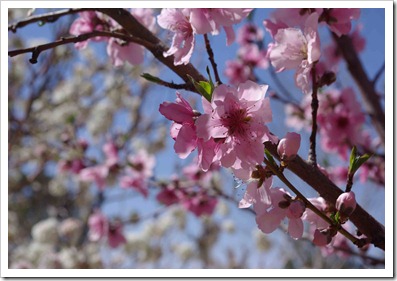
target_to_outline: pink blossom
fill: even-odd
[[[106,182],[106,179],[109,173],[109,168],[105,165],[96,165],[98,166],[93,166],[85,168],[81,170],[80,169],[79,176],[80,180],[88,182],[95,182],[97,186],[100,190],[104,190]]]
[[[221,161],[222,166],[226,167],[230,167],[234,170],[244,170],[249,177],[250,172],[254,169],[255,165],[262,162],[263,158],[263,142],[270,140],[275,141],[274,137],[271,136],[268,129],[264,123],[270,122],[272,118],[269,99],[264,97],[267,89],[266,85],[261,86],[248,80],[237,88],[221,85],[214,90],[211,103],[212,112],[201,115],[196,121],[197,131],[197,135],[205,141],[209,140],[210,138],[217,139],[218,150],[216,158]]]
[[[109,226],[107,235],[108,241],[108,245],[113,248],[115,248],[122,244],[124,244],[126,243],[126,239],[123,234],[123,226],[121,222],[119,221],[114,221],[116,222],[112,222]]]
[[[172,44],[169,50],[163,54],[166,57],[174,55],[174,64],[177,65],[185,64],[189,63],[190,58],[193,52],[195,41],[194,32],[191,23],[189,22],[190,14],[188,9],[183,9],[165,8],[167,9],[162,9],[161,14],[157,18],[158,23],[162,28],[170,30],[175,33],[175,34],[172,40]]]
[[[303,33],[300,29],[294,28],[289,28],[279,29],[274,38],[275,42],[274,44],[269,44],[269,58],[272,64],[278,72],[288,69],[297,69],[295,80],[298,87],[305,93],[310,93],[310,74],[313,64],[319,60],[320,56],[320,43],[317,29],[318,13],[313,13],[306,19],[305,26]]]
[[[329,224],[319,216],[311,210],[307,208],[303,214],[302,219],[307,221],[314,225],[315,227],[319,229],[323,229],[328,228]],[[316,198],[308,198],[308,199],[316,208],[324,213],[326,213],[326,212],[328,208],[328,204],[325,200],[324,198],[320,197]]]
[[[245,45],[241,47],[238,51],[238,55],[244,64],[247,64],[252,67],[256,67],[264,69],[268,68],[269,63],[266,57],[266,51],[264,50],[260,50],[258,46],[255,44],[248,44],[250,45]]]
[[[98,17],[96,12],[92,11],[85,11],[78,13],[80,17],[75,20],[72,24],[70,28],[69,33],[76,36],[92,32],[95,30],[103,31],[105,23],[101,21]],[[92,38],[82,42],[75,43],[75,47],[78,49],[83,49],[87,47],[88,41],[92,40],[97,41],[107,40],[107,38],[98,36],[93,38]]]
[[[336,35],[340,37],[342,35],[347,34],[350,32],[351,28],[351,20],[357,20],[360,16],[360,9],[358,8],[333,8],[335,9],[330,9],[329,14],[329,19],[327,22],[330,27],[331,31],[333,31]]]
[[[263,21],[263,23],[267,30],[273,38],[276,35],[279,29],[283,29],[291,27],[296,27],[303,28],[307,19],[312,13],[316,13],[321,16],[323,9],[321,8],[312,9],[290,8],[280,8],[272,12],[269,19]]]
[[[113,141],[109,140],[104,144],[102,148],[106,158],[105,163],[106,166],[110,168],[114,167],[119,161],[118,153],[118,149],[117,147]]]
[[[193,9],[190,9],[190,22],[196,34],[202,34],[211,33],[212,35],[216,35],[220,33],[220,28],[223,27],[226,33],[227,41],[227,46],[234,42],[235,36],[232,25],[240,22],[249,15],[252,9],[239,9],[233,8],[229,9],[211,8],[197,8]]]
[[[257,215],[256,220],[258,227],[262,232],[266,233],[270,233],[277,229],[277,228],[285,217],[289,218],[288,228],[288,232],[292,238],[297,239],[302,237],[304,228],[303,223],[301,217],[305,210],[304,204],[300,201],[292,201],[285,198],[291,198],[289,194],[284,189],[274,188],[270,189],[271,204],[270,208],[260,208],[259,213],[255,207],[254,209]]]
[[[299,134],[292,132],[288,132],[285,137],[281,139],[277,147],[277,151],[281,159],[284,161],[292,160],[296,155],[299,149],[300,145],[301,138]]]
[[[128,161],[131,166],[134,170],[135,171],[140,174],[145,178],[149,178],[153,175],[153,171],[156,161],[155,162],[155,157],[153,155],[149,155],[146,150],[142,149],[140,149],[136,154],[128,156]]]
[[[157,194],[156,199],[161,203],[167,206],[174,204],[179,202],[181,197],[180,192],[172,185],[165,185],[164,187],[163,185],[161,191]]]
[[[251,77],[252,73],[251,68],[241,60],[232,60],[234,61],[228,60],[230,61],[226,61],[226,66],[225,71],[224,73],[226,77],[228,77],[230,83],[234,85],[237,85],[241,83],[245,82]]]
[[[132,65],[138,65],[143,63],[144,59],[144,48],[141,46],[134,43],[126,42],[122,40],[115,38],[110,38],[107,47],[107,53],[111,60],[113,65],[117,67],[123,66],[125,61],[129,62]]]
[[[262,42],[262,41],[264,37],[264,33],[262,29],[259,29],[259,27],[252,23],[248,23],[244,25],[238,30],[237,37],[237,42],[241,45],[249,45],[255,43]]]
[[[361,130],[362,125],[365,121],[365,117],[362,111],[361,111],[359,102],[356,100],[354,92],[351,88],[346,88],[341,91],[333,90],[329,90],[323,95],[319,97],[320,103],[317,120],[320,128],[321,144],[324,150],[328,152],[337,152],[344,160],[348,157],[347,152],[352,144],[356,145],[362,143],[365,139]]]
[[[272,183],[272,178],[269,178],[265,180],[261,186],[258,186],[258,182],[257,181],[253,181],[248,184],[246,191],[243,198],[240,200],[239,204],[239,208],[247,208],[254,204],[261,202],[262,203],[269,206],[271,205],[270,190]]]
[[[127,174],[121,177],[120,182],[120,186],[123,188],[131,188],[135,189],[139,192],[144,196],[147,197],[148,195],[148,188],[146,178],[141,174],[136,172],[129,168],[127,168]]]
[[[91,241],[98,241],[102,238],[107,236],[109,225],[107,218],[104,216],[100,210],[96,210],[95,212],[91,214],[88,220],[89,231],[88,236]]]
[[[314,233],[313,243],[317,246],[321,247],[325,246],[331,242],[332,241],[332,237],[327,229],[323,229],[323,230],[316,229]]]
[[[353,191],[348,191],[350,192],[345,192],[341,194],[338,198],[336,202],[336,209],[339,210],[340,214],[344,216],[349,216],[353,213],[355,209],[357,204],[355,199],[355,195]]]
[[[144,47],[134,43],[124,41],[120,39],[114,38],[110,38],[108,42],[107,49],[107,53],[111,59],[113,65],[117,67],[122,66],[126,60],[128,62],[132,65],[138,65],[143,63],[144,59]],[[155,24],[155,20],[152,9],[133,9],[131,13],[140,23],[150,30],[154,30]],[[111,19],[111,25],[115,28],[120,27],[118,23]]]
[[[218,201],[216,197],[209,196],[206,192],[200,192],[197,194],[186,194],[181,198],[180,199],[182,206],[193,213],[197,216],[207,215],[211,215],[213,213]]]
[[[187,157],[195,148],[198,148],[198,160],[201,168],[205,171],[209,169],[212,163],[216,161],[215,156],[215,149],[217,145],[213,139],[204,140],[197,137],[195,121],[200,114],[194,111],[188,102],[177,92],[177,98],[175,103],[165,102],[161,104],[159,110],[166,118],[175,122],[171,127],[171,135],[175,140],[174,148],[179,157],[183,159]]]

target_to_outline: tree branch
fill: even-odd
[[[211,63],[214,72],[215,78],[215,79],[218,85],[222,84],[222,83],[219,76],[217,68],[217,65],[214,58],[214,54],[209,41],[207,34],[204,34],[204,37],[206,49],[209,56],[209,59]]]
[[[75,8],[77,9],[72,9],[62,10],[34,16],[29,17],[12,24],[8,25],[8,30],[14,32],[14,33],[18,30],[16,29],[23,27],[32,23],[39,22],[45,23],[50,22],[54,22],[63,16],[77,13],[89,10],[94,10],[91,8]]]
[[[188,77],[187,74],[194,78],[195,81],[207,81],[207,79],[200,73],[196,69],[193,65],[189,63],[185,65],[174,65],[174,56],[164,57],[163,53],[167,51],[168,47],[150,31],[133,17],[127,10],[123,9],[103,9],[101,8],[96,10],[105,14],[111,17],[117,22],[130,34],[135,38],[139,38],[152,44],[146,47],[156,58],[185,81],[185,83],[189,85],[189,90],[193,92],[197,92]]]
[[[316,167],[315,167],[298,156],[288,163],[288,169],[290,170],[298,176],[315,190],[319,193],[319,195],[331,203],[335,203],[337,199],[342,192],[335,184]],[[352,223],[357,227],[359,231],[368,237],[370,242],[380,249],[385,250],[385,227],[364,210],[361,206],[357,205],[356,209],[349,218]],[[266,142],[265,146],[275,158],[279,159],[277,152],[277,146],[270,142]]]
[[[311,70],[312,82],[312,99],[311,103],[312,113],[312,129],[310,137],[309,159],[309,161],[312,165],[313,167],[317,167],[316,150],[316,146],[317,124],[317,114],[319,103],[317,95],[318,85],[317,86],[316,69],[316,65],[314,64]]]
[[[134,38],[134,37],[119,33],[114,32],[100,31],[93,31],[93,32],[71,37],[62,37],[57,41],[41,45],[34,47],[9,51],[8,54],[11,57],[13,57],[20,54],[32,52],[32,57],[29,61],[33,64],[37,63],[37,59],[41,52],[50,49],[52,49],[58,46],[67,44],[71,43],[75,43],[85,41],[91,38],[99,36],[108,37],[113,37],[121,39],[130,42],[145,46],[146,47],[150,46],[150,43],[147,42],[138,38]]]
[[[333,33],[332,34],[333,38],[346,61],[349,71],[353,77],[360,89],[360,92],[362,96],[364,105],[379,136],[384,147],[385,141],[385,117],[384,112],[379,101],[379,97],[375,90],[373,82],[369,79],[357,54],[355,50],[350,37],[348,36],[343,36],[339,37]]]

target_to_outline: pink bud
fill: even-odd
[[[350,191],[351,192],[346,192],[341,194],[338,198],[336,202],[336,207],[342,215],[346,216],[350,216],[353,212],[355,209],[357,204],[355,199],[355,195],[354,192]]]
[[[282,160],[292,160],[296,155],[299,149],[300,145],[301,137],[299,134],[292,132],[288,132],[284,138],[280,140],[279,145],[278,143],[277,151]]]
[[[331,242],[332,238],[329,231],[326,229],[320,231],[319,229],[316,229],[314,233],[313,243],[317,246],[321,246],[319,247],[325,246]]]

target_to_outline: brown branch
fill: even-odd
[[[145,47],[153,54],[155,58],[161,62],[185,81],[185,83],[189,85],[189,90],[193,92],[197,92],[191,82],[187,75],[188,73],[196,81],[207,81],[207,79],[200,73],[196,69],[193,65],[189,63],[185,65],[174,65],[174,56],[164,57],[163,53],[167,51],[168,47],[150,31],[144,26],[134,18],[134,17],[131,13],[124,9],[95,9],[111,17],[117,22],[130,34],[135,38],[139,38],[151,44]]]
[[[317,167],[316,150],[316,146],[317,124],[317,114],[319,103],[317,95],[318,85],[317,86],[316,69],[316,65],[314,64],[311,70],[312,82],[312,99],[311,103],[312,113],[312,129],[310,137],[309,159],[309,161],[312,165],[313,167]]]
[[[331,203],[335,203],[340,194],[343,192],[326,176],[316,167],[315,167],[298,156],[288,163],[288,169],[290,170],[298,176],[315,190],[319,193],[319,195]],[[385,227],[364,210],[361,206],[357,205],[355,210],[349,219],[355,225],[359,231],[368,237],[370,242],[380,249],[385,250]],[[269,142],[265,142],[265,146],[275,158],[279,159],[277,152],[277,146]]]
[[[92,9],[86,8],[75,8],[77,9],[72,9],[62,10],[34,16],[29,17],[12,24],[8,25],[8,30],[13,32],[15,33],[17,29],[33,23],[39,22],[46,23],[54,22],[63,16],[77,13],[89,10],[94,10],[91,8]]]
[[[384,147],[385,141],[385,117],[384,112],[379,101],[379,97],[375,90],[374,84],[368,77],[365,71],[360,59],[357,54],[355,50],[350,37],[348,36],[343,36],[339,37],[333,33],[332,33],[334,41],[337,43],[339,49],[346,61],[349,71],[353,77],[360,89],[360,92],[362,96],[364,105],[379,136]]]
[[[204,37],[206,49],[209,56],[209,59],[213,69],[215,77],[215,79],[218,85],[222,84],[221,80],[220,79],[219,74],[217,69],[217,65],[214,58],[214,54],[209,41],[207,34],[204,34]]]
[[[150,45],[146,41],[123,34],[114,32],[100,31],[93,31],[93,32],[71,37],[62,37],[57,41],[37,46],[24,49],[20,49],[9,51],[8,54],[11,58],[12,57],[25,53],[32,53],[32,57],[29,61],[33,64],[37,63],[37,59],[41,52],[50,49],[52,49],[58,46],[67,44],[71,43],[75,43],[85,41],[91,38],[100,36],[107,37],[111,37],[118,38],[124,40],[128,42],[136,43],[142,45],[146,47]]]

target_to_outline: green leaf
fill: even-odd
[[[350,156],[349,167],[349,172],[350,174],[355,160],[356,158],[357,151],[356,146],[353,146]]]
[[[196,82],[192,76],[188,75],[187,76],[190,80],[194,86],[197,91],[205,98],[210,102],[211,102],[213,88],[211,86],[209,82],[205,81]]]
[[[140,75],[142,76],[140,77],[142,77],[147,80],[151,82],[157,83],[158,84],[162,84],[163,81],[159,78],[152,75],[148,73],[144,73]]]

